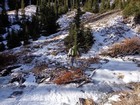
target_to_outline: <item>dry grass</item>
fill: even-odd
[[[106,51],[102,52],[101,55],[115,57],[121,56],[130,55],[140,54],[140,38],[136,37],[134,37],[130,39],[126,39],[121,42],[122,43],[115,44],[110,48]]]
[[[72,71],[73,70],[69,71],[61,71],[61,73],[58,73],[60,74],[56,76],[53,81],[54,83],[59,85],[64,84],[70,83],[73,82],[78,82],[83,79],[84,79],[83,76],[84,78],[83,73],[83,71],[79,69],[78,70]]]
[[[140,105],[140,83],[132,83],[130,84],[133,88],[133,91],[131,92],[124,92],[123,95],[120,96],[120,101],[116,102],[113,102],[112,105]]]
[[[88,62],[97,64],[98,62],[99,64],[100,58],[97,56],[93,58],[90,58],[89,57]]]
[[[85,99],[83,98],[79,98],[80,105],[95,105],[95,104],[93,100],[94,99],[89,98]]]
[[[0,69],[2,69],[7,66],[10,65],[14,64],[15,62],[16,64],[17,58],[15,55],[9,54],[0,54]]]
[[[121,73],[120,73],[116,76],[118,76],[118,79],[123,79],[124,77],[125,76]]]
[[[33,68],[32,72],[36,75],[41,75],[39,74],[43,73],[44,70],[47,69],[48,65],[43,63],[39,65],[37,65],[37,66]]]

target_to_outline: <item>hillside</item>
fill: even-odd
[[[130,55],[121,57],[115,57],[105,56],[99,55],[104,51],[105,51],[109,48],[114,44],[119,43],[127,38],[140,37],[140,33],[136,31],[139,26],[133,27],[133,21],[125,22],[122,16],[120,11],[100,17],[95,21],[90,18],[91,20],[85,24],[86,27],[90,27],[92,29],[92,33],[96,40],[92,47],[86,54],[82,54],[80,58],[77,59],[74,70],[75,71],[79,69],[82,70],[84,80],[80,81],[67,81],[70,83],[61,82],[65,84],[57,84],[56,80],[58,76],[64,73],[68,71],[74,71],[70,67],[70,63],[69,58],[65,49],[64,43],[64,39],[68,34],[67,28],[69,24],[74,18],[75,12],[71,11],[63,15],[57,20],[61,27],[60,31],[47,37],[41,36],[39,39],[28,45],[19,47],[9,50],[5,50],[0,54],[6,55],[13,56],[18,59],[9,66],[2,66],[0,74],[0,97],[1,105],[56,105],[80,105],[79,100],[83,98],[89,98],[99,105],[112,105],[111,103],[114,101],[118,101],[121,95],[119,92],[133,91],[132,90],[133,85],[128,83],[136,82],[140,82],[140,74],[139,69],[140,55]],[[21,86],[16,82],[10,83],[12,76],[21,74],[25,81]],[[95,15],[91,13],[87,12],[82,16],[83,22],[93,15]],[[72,74],[75,75],[82,75],[80,74]],[[7,72],[5,71],[10,70]]]

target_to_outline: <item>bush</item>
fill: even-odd
[[[106,51],[102,52],[101,55],[115,57],[119,56],[132,55],[140,54],[140,38],[136,37],[134,37],[130,39],[126,39],[120,43],[114,45]]]
[[[0,54],[0,69],[3,67],[13,64],[17,61],[17,57],[15,55],[7,54]]]
[[[120,98],[119,96],[119,99],[121,100],[117,101],[112,102],[112,105],[139,105],[140,101],[140,95],[139,97],[140,89],[140,84],[138,83],[130,83],[129,85],[131,86],[129,87],[133,89],[130,91],[123,91],[119,93]]]
[[[85,76],[83,75],[83,71],[79,69],[78,70],[72,71],[73,70],[69,71],[64,71],[58,76],[53,80],[53,82],[59,85],[64,84],[70,83],[73,82],[78,82],[84,80],[85,80]]]

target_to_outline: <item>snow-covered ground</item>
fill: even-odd
[[[90,75],[91,82],[83,85],[82,87],[77,88],[78,83],[72,83],[65,85],[47,84],[43,83],[37,84],[35,81],[35,77],[33,73],[32,74],[32,69],[37,65],[44,63],[48,64],[48,69],[56,68],[62,66],[68,68],[69,66],[69,59],[66,52],[63,40],[69,33],[64,29],[67,28],[69,24],[72,20],[76,12],[71,12],[66,15],[64,15],[57,21],[61,26],[61,31],[57,33],[47,37],[42,37],[35,41],[31,44],[25,47],[19,47],[9,51],[13,54],[21,53],[19,60],[19,65],[22,65],[18,68],[13,70],[12,69],[13,73],[19,72],[23,72],[25,76],[24,76],[26,80],[23,85],[27,87],[18,87],[17,83],[12,84],[8,83],[12,76],[10,75],[4,77],[0,77],[0,105],[59,105],[79,105],[79,98],[89,98],[93,99],[95,103],[109,105],[113,101],[119,100],[118,95],[113,96],[106,98],[109,93],[126,90],[130,90],[126,84],[132,82],[140,82],[140,73],[138,65],[131,60],[135,59],[140,60],[140,56],[136,56],[124,57],[124,59],[120,58],[100,57],[101,60],[97,64],[91,63],[88,68],[84,71],[88,77]],[[115,14],[100,20],[88,24],[91,28],[96,41],[95,44],[87,54],[82,54],[81,59],[85,58],[88,59],[92,57],[98,56],[99,53],[113,44],[119,42],[125,38],[132,37],[136,35],[139,36],[135,31],[129,24],[125,24],[121,15]],[[28,59],[28,57],[34,57],[30,63],[26,63],[23,61]],[[18,95],[11,94],[18,91]],[[86,14],[91,15],[90,13],[86,13],[84,16],[88,16]]]

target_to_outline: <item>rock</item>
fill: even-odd
[[[0,76],[6,76],[12,72],[10,71],[9,71],[6,69],[5,69],[0,72]]]
[[[92,100],[94,99],[89,98],[85,99],[83,98],[79,98],[79,100],[80,104],[78,105],[95,105],[94,101]]]
[[[14,91],[9,97],[9,98],[13,98],[17,96],[19,96],[23,94],[23,91]]]
[[[22,78],[13,78],[8,82],[10,83],[17,82],[21,84],[25,82],[25,80],[22,76]]]
[[[18,65],[14,66],[10,66],[4,69],[0,72],[0,76],[6,76],[10,74],[12,70],[20,67],[21,66]]]
[[[24,74],[21,72],[16,72],[11,74],[12,77],[10,81],[8,82],[11,83],[18,82],[20,86],[21,85],[23,85],[21,84],[25,82]]]

